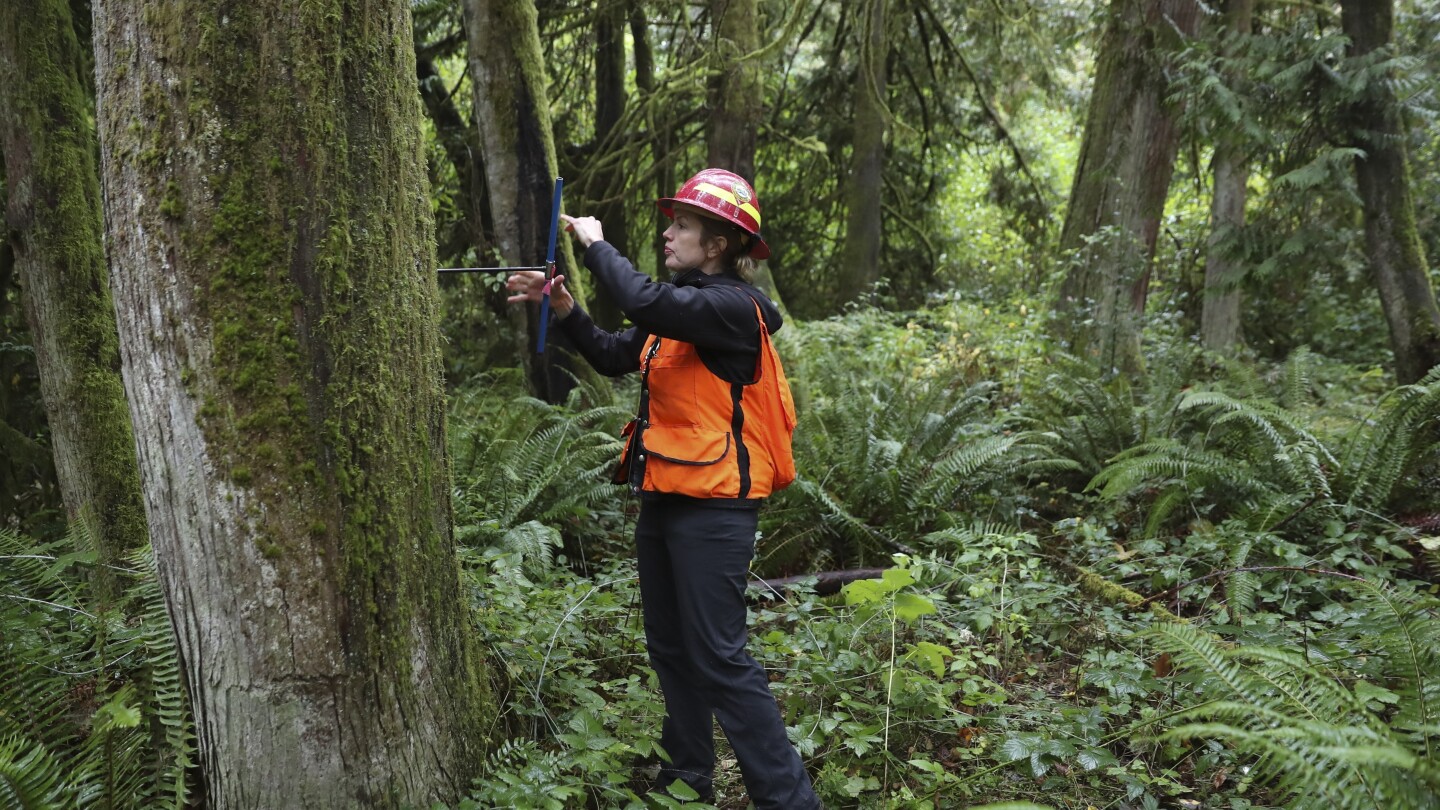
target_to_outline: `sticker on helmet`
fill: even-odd
[[[732,190],[736,199],[738,204],[742,205],[751,201],[751,195],[749,190],[743,183],[732,183]]]

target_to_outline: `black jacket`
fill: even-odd
[[[635,326],[615,333],[602,331],[578,305],[559,325],[585,358],[600,373],[616,377],[640,369],[640,351],[651,334],[696,345],[701,360],[711,372],[727,382],[750,382],[754,376],[760,343],[754,302],[758,302],[770,333],[780,330],[783,320],[776,306],[757,289],[733,274],[707,275],[695,268],[676,274],[671,282],[657,282],[639,271],[608,242],[593,242],[585,252],[584,264]]]

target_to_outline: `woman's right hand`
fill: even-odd
[[[506,278],[506,289],[512,293],[506,301],[512,303],[527,302],[539,302],[543,295],[546,278],[542,271],[517,271]],[[556,274],[550,291],[551,305],[558,317],[563,319],[569,315],[574,306],[574,300],[563,284],[565,276]]]

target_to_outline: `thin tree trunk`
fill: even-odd
[[[1248,169],[1241,146],[1223,141],[1215,148],[1213,190],[1211,205],[1211,231],[1206,255],[1205,288],[1201,319],[1201,340],[1205,348],[1218,352],[1228,351],[1239,343],[1241,293],[1238,282],[1240,263],[1223,249],[1223,244],[1244,227],[1247,192]],[[1254,0],[1229,0],[1225,13],[1228,39],[1232,42],[1251,33]]]
[[[469,43],[469,66],[475,90],[474,106],[481,139],[490,203],[500,253],[506,265],[539,265],[546,257],[551,221],[553,182],[558,173],[536,9],[533,0],[465,0],[465,17]],[[563,400],[572,383],[555,351],[536,357],[528,340],[521,350],[535,393],[553,403]],[[583,301],[583,283],[568,238],[558,238],[556,260],[572,294]],[[563,331],[549,330],[547,341],[557,346],[563,345]]]
[[[89,115],[81,53],[68,4],[62,0],[13,0],[0,5],[0,142],[9,183],[6,225],[22,286],[51,435],[55,466],[69,521],[83,523],[99,557],[95,580],[103,598],[113,595],[107,567],[146,542],[146,528],[134,442],[121,374],[116,321],[105,268],[95,133]]]
[[[53,453],[33,438],[45,430],[43,399],[32,354],[19,349],[32,343],[23,313],[14,310],[10,291],[19,289],[13,248],[6,237],[6,229],[0,229],[0,341],[13,347],[0,353],[0,402],[0,524],[19,527],[22,532],[34,531],[33,519],[46,513],[50,504],[56,509],[64,509],[54,470]],[[0,158],[0,192],[4,191],[4,161]]]
[[[417,53],[417,79],[426,111],[436,130],[436,136],[457,176],[456,208],[463,214],[462,227],[440,239],[441,260],[446,256],[462,256],[472,249],[477,257],[485,257],[489,251],[487,232],[488,213],[478,132],[472,122],[466,120],[445,85],[434,62]]]
[[[763,85],[758,62],[753,58],[744,60],[740,58],[756,51],[759,46],[756,0],[711,0],[711,12],[716,32],[714,50],[717,71],[710,85],[711,111],[707,121],[707,166],[726,169],[742,176],[753,184],[755,180],[755,158],[758,130],[763,117]]]
[[[106,225],[126,390],[131,403],[151,536],[192,699],[207,808],[331,808],[419,806],[458,800],[475,774],[496,715],[481,660],[471,638],[454,556],[433,241],[409,13],[406,0],[357,0],[334,5],[258,0],[240,5],[220,0],[102,0],[94,8]]]
[[[1178,147],[1178,126],[1166,103],[1165,63],[1184,37],[1194,34],[1200,10],[1196,0],[1112,0],[1107,29],[1101,45],[1081,150],[1059,246],[1072,263],[1060,289],[1054,331],[1074,354],[1091,359],[1103,368],[1137,372],[1141,369],[1140,333],[1156,241]]]
[[[711,8],[717,31],[716,53],[720,72],[711,85],[711,113],[707,121],[707,166],[726,169],[747,178],[760,194],[756,163],[758,133],[764,114],[763,64],[754,57],[740,59],[756,52],[760,47],[756,0],[712,0]],[[783,303],[767,264],[759,263],[751,281],[784,311]]]
[[[649,28],[645,18],[643,4],[638,0],[628,2],[629,23],[634,52],[636,87],[643,96],[650,97],[655,93],[655,68],[653,54],[649,39]],[[655,128],[650,134],[650,144],[655,170],[655,193],[657,199],[668,197],[676,191],[675,172],[669,152],[672,134],[670,118],[662,117],[653,121]],[[652,249],[657,273],[663,273],[664,261],[664,233],[669,223],[663,213],[656,209],[652,213],[653,227]]]
[[[1416,224],[1405,141],[1405,124],[1389,77],[1370,86],[1363,100],[1353,105],[1349,113],[1357,144],[1366,154],[1355,162],[1357,185],[1363,206],[1366,255],[1389,328],[1398,383],[1414,383],[1440,362],[1440,315]],[[1344,0],[1341,4],[1343,29],[1351,41],[1351,56],[1362,56],[1387,47],[1392,43],[1393,7],[1391,0]]]
[[[886,34],[886,0],[870,0],[864,8],[865,22],[861,30],[862,48],[856,75],[851,163],[844,191],[847,215],[838,271],[837,289],[839,303],[852,301],[870,292],[881,276],[879,265],[883,234],[882,185],[887,117],[885,103],[887,79],[886,72],[888,41]]]
[[[615,160],[610,140],[627,104],[625,35],[626,9],[621,3],[604,1],[596,10],[596,76],[595,147],[602,152],[595,157],[610,167],[594,175],[595,198],[601,200],[595,214],[603,223],[607,241],[623,255],[629,256],[628,223],[624,202],[625,177],[623,164]],[[597,285],[592,291],[590,302],[590,314],[597,324],[608,330],[618,329],[622,325],[624,317],[607,291]]]

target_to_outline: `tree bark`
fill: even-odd
[[[1405,124],[1389,76],[1369,87],[1363,99],[1353,104],[1348,114],[1357,145],[1366,155],[1355,162],[1356,180],[1362,203],[1367,261],[1388,323],[1397,379],[1402,384],[1415,383],[1440,362],[1440,315],[1416,224],[1405,141]],[[1350,41],[1350,56],[1360,57],[1388,47],[1392,43],[1393,7],[1391,0],[1342,0],[1342,26]]]
[[[1197,0],[1112,0],[1107,28],[1100,49],[1084,135],[1060,242],[1061,251],[1072,263],[1060,288],[1053,330],[1070,351],[1105,368],[1137,373],[1141,368],[1140,335],[1153,255],[1178,147],[1178,126],[1165,101],[1167,90],[1165,64],[1184,38],[1193,34],[1200,14]]]
[[[9,190],[5,224],[21,283],[50,431],[55,468],[70,523],[82,523],[99,559],[94,580],[103,599],[114,595],[108,567],[146,542],[146,528],[134,442],[121,374],[117,330],[104,260],[99,176],[95,160],[96,143],[82,70],[83,59],[68,4],[62,0],[15,0],[0,5],[0,142]]]
[[[558,173],[536,9],[533,0],[465,0],[465,15],[469,44],[469,66],[475,90],[474,107],[480,134],[492,215],[500,254],[507,265],[539,265],[545,260],[551,223],[553,182]],[[564,399],[572,380],[559,366],[564,364],[552,350],[537,358],[527,340],[520,350],[536,394],[553,403]],[[567,237],[557,239],[557,263],[571,294],[583,301],[583,284]],[[563,331],[551,329],[547,340],[561,346]]]
[[[408,4],[403,0],[352,0],[336,3],[104,0],[94,6],[105,214],[126,391],[131,403],[151,537],[193,704],[207,807],[223,809],[397,807],[456,801],[476,773],[495,714],[482,663],[470,637],[453,547],[433,239]]]
[[[1247,193],[1248,169],[1242,146],[1222,137],[1216,148],[1213,173],[1213,194],[1211,204],[1211,232],[1207,247],[1204,292],[1201,316],[1201,344],[1210,351],[1223,352],[1233,349],[1240,341],[1240,315],[1241,293],[1239,286],[1240,264],[1223,246],[1244,227]],[[1230,40],[1248,35],[1251,31],[1254,0],[1229,0],[1225,10],[1226,34]]]
[[[880,264],[883,230],[882,190],[887,114],[885,103],[887,81],[886,64],[889,43],[886,33],[886,0],[870,0],[864,8],[865,20],[861,30],[862,45],[854,90],[854,117],[850,168],[843,193],[846,201],[847,217],[838,270],[837,291],[840,304],[855,300],[870,292],[881,277]]]

